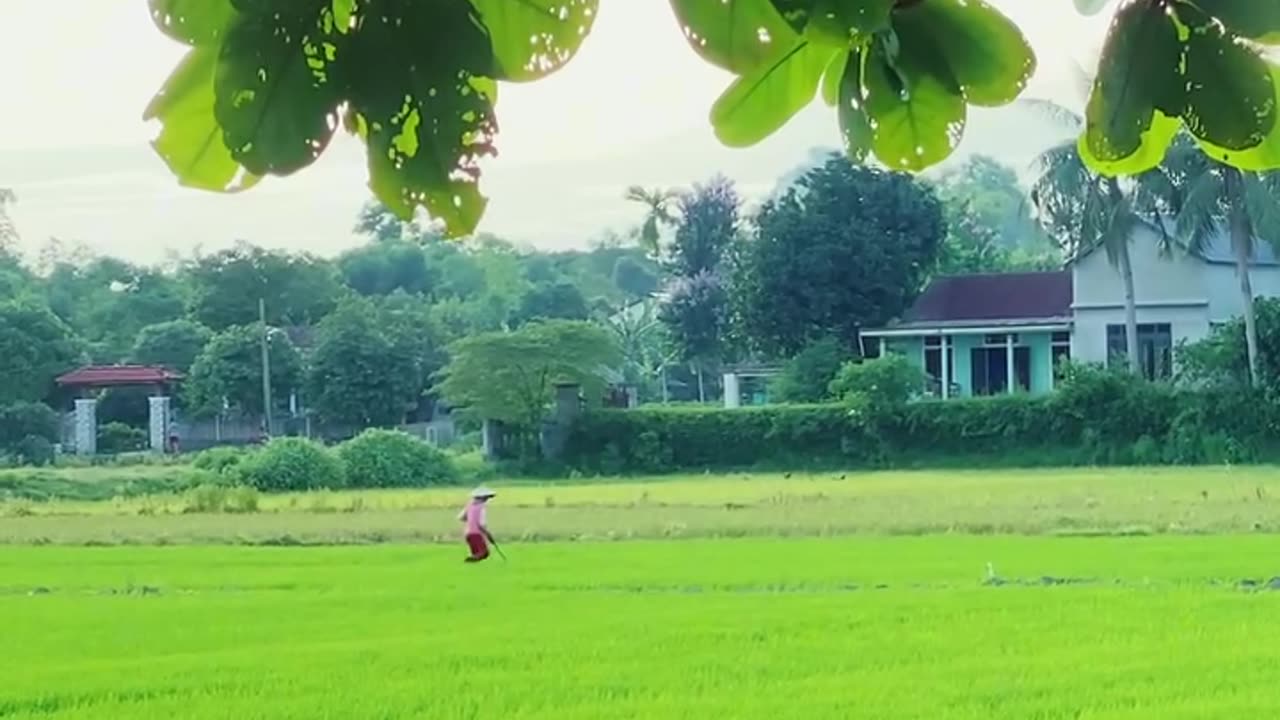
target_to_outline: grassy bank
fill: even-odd
[[[1171,534],[1280,532],[1280,473],[1270,467],[1013,471],[887,472],[861,474],[688,476],[643,480],[556,483],[496,482],[502,493],[491,512],[494,528],[505,538],[526,541],[700,537],[967,534]],[[0,543],[13,544],[307,544],[457,541],[456,512],[465,498],[464,488],[430,490],[330,492],[258,496],[250,513],[210,513],[189,493],[168,493],[102,501],[0,501]]]

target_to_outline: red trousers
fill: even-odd
[[[487,540],[483,534],[477,533],[468,533],[465,538],[467,544],[471,552],[470,560],[475,561],[483,560],[489,558],[489,552]]]

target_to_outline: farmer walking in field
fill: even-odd
[[[476,563],[486,560],[490,555],[489,544],[494,542],[486,523],[486,505],[489,500],[496,496],[496,493],[486,487],[482,486],[475,489],[471,495],[471,500],[463,509],[457,518],[465,524],[465,540],[470,550],[470,554],[465,561],[469,563]]]

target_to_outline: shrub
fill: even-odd
[[[923,383],[922,372],[901,355],[890,355],[886,357],[847,363],[841,368],[830,386],[832,396],[842,401],[877,409],[881,409],[901,405],[918,393]]]
[[[228,474],[233,473],[249,454],[246,450],[234,447],[216,447],[202,452],[196,455],[192,462],[195,468],[221,474]]]
[[[402,432],[382,430],[368,430],[357,437],[340,445],[338,455],[344,464],[348,486],[360,488],[401,488],[424,487],[448,483],[457,480],[458,474],[451,460],[445,453],[426,443]]]
[[[104,454],[113,455],[140,451],[146,449],[149,442],[149,438],[147,432],[122,423],[113,422],[102,425],[98,431],[98,451]]]
[[[237,474],[246,485],[265,492],[283,492],[341,488],[345,485],[343,464],[330,452],[319,444],[300,438],[281,438],[272,441],[265,447],[239,463]]]
[[[829,339],[815,342],[786,363],[781,374],[773,381],[771,389],[774,400],[783,403],[817,403],[830,399],[832,382],[851,355],[836,339]]]
[[[55,459],[54,445],[45,437],[34,435],[29,435],[17,443],[13,450],[13,454],[22,464],[40,467],[52,464]]]
[[[17,446],[32,437],[43,438],[51,444],[59,442],[61,434],[61,422],[58,413],[48,406],[40,403],[19,402],[0,408],[0,449],[19,454]]]

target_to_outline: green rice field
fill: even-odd
[[[509,559],[465,566],[457,535],[354,544],[326,542],[325,522],[456,511],[458,492],[372,494],[357,511],[314,512],[286,497],[265,498],[258,512],[242,515],[183,514],[173,498],[174,510],[139,514],[125,504],[41,506],[34,512],[0,517],[0,648],[0,718],[325,718],[540,719],[655,718],[1184,719],[1280,716],[1276,649],[1280,642],[1280,536],[1269,529],[1271,469],[1227,471],[989,473],[896,476],[684,478],[668,482],[506,487],[489,516]],[[108,548],[75,528],[159,519],[209,524],[201,544],[128,538]],[[314,521],[316,547],[235,546],[237,523]],[[607,537],[592,529],[600,516],[637,528],[692,507],[712,513],[698,532]],[[63,528],[63,542],[31,543],[6,527],[33,520]],[[1098,533],[1057,533],[1055,518],[1064,513],[1102,528]],[[951,514],[968,522],[985,516],[994,527],[978,534],[940,525]],[[757,512],[742,532],[725,532],[724,517]],[[503,531],[538,522],[543,534]]]

